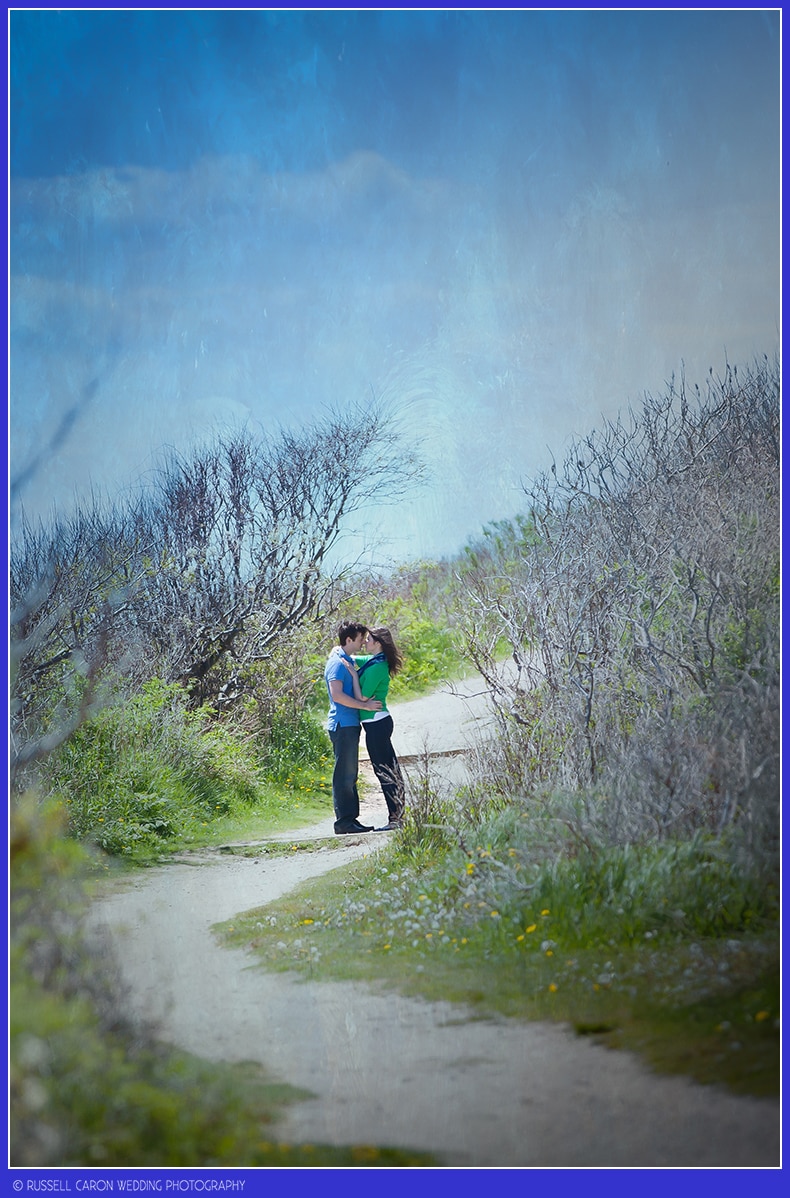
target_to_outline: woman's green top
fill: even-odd
[[[360,710],[360,720],[364,722],[388,714],[386,699],[390,682],[390,675],[385,656],[381,654],[370,656],[354,656],[353,660],[361,672],[359,680],[362,691],[364,697],[381,700],[382,708],[380,712]]]

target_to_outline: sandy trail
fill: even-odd
[[[210,1060],[259,1060],[272,1074],[315,1095],[288,1108],[274,1134],[284,1142],[387,1145],[430,1151],[447,1167],[777,1167],[780,1162],[779,1102],[742,1098],[683,1079],[654,1076],[631,1054],[606,1050],[558,1026],[497,1018],[482,1020],[459,1006],[397,996],[371,984],[303,981],[293,975],[269,974],[245,951],[219,948],[210,929],[214,924],[278,898],[303,881],[372,852],[391,834],[368,834],[329,849],[272,859],[212,854],[150,870],[95,903],[91,920],[108,932],[127,988],[130,1013],[157,1024],[162,1039]],[[429,698],[393,706],[395,748],[402,755],[421,754],[429,726],[429,751],[445,753],[462,747],[465,734],[487,717],[486,699],[476,682],[461,688],[465,698],[446,690]],[[381,826],[387,811],[374,785],[363,808],[362,820]],[[315,837],[332,834],[332,814],[309,831]]]

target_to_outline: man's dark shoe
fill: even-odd
[[[374,830],[372,826],[367,826],[363,825],[357,820],[347,824],[335,824],[334,829],[335,834],[341,835],[346,834],[366,833]]]

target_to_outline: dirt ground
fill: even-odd
[[[209,1060],[260,1061],[272,1075],[315,1095],[290,1107],[273,1135],[285,1142],[397,1146],[432,1152],[444,1167],[570,1168],[619,1167],[778,1167],[780,1163],[780,1103],[739,1097],[680,1078],[655,1076],[632,1055],[599,1047],[560,1026],[495,1018],[483,1020],[458,1006],[387,994],[372,984],[303,981],[293,975],[267,973],[244,951],[219,948],[211,925],[273,900],[310,878],[377,850],[392,833],[353,837],[336,848],[271,859],[213,853],[150,870],[95,903],[91,919],[108,933],[126,986],[130,1013],[157,1024],[162,1039]],[[488,719],[487,703],[478,681],[422,699],[392,706],[395,750],[408,759],[428,751],[458,765],[451,753]],[[363,822],[384,824],[387,809],[373,784],[361,815]],[[312,836],[332,835],[332,815],[309,831]]]

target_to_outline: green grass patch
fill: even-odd
[[[241,736],[203,711],[186,711],[182,689],[153,680],[129,700],[107,707],[78,730],[43,766],[43,783],[49,796],[60,801],[68,817],[69,834],[131,864],[147,864],[185,848],[216,844],[242,836],[254,837],[311,823],[331,812],[332,751],[327,735],[307,712],[296,713],[291,721],[277,716],[263,736]]]
[[[217,928],[225,943],[254,951],[270,969],[303,971],[308,977],[372,981],[403,993],[463,1004],[477,1017],[499,1014],[525,1019],[544,1019],[571,1024],[580,1033],[638,1053],[657,1071],[685,1073],[701,1082],[722,1084],[740,1093],[770,1096],[779,1094],[779,1041],[778,932],[768,921],[724,935],[691,935],[676,924],[636,940],[616,913],[600,927],[607,933],[584,945],[577,920],[559,921],[540,896],[525,920],[521,911],[516,916],[464,885],[475,873],[449,879],[446,859],[425,873],[401,865],[395,852],[383,849],[374,856],[311,881],[278,902],[243,914]]]
[[[186,833],[159,847],[159,853],[178,852],[185,848],[214,847],[234,842],[261,839],[288,830],[295,832],[333,815],[331,788],[331,775],[328,783],[321,777],[312,778],[312,786],[302,773],[294,785],[287,783],[281,785],[267,784],[261,788],[257,802],[252,807],[244,807],[210,821],[195,825]]]
[[[635,1019],[624,1011],[614,1026],[606,1029],[600,1039],[611,1047],[628,1049],[640,1053],[659,1071],[689,1074],[701,1083],[720,1083],[740,1094],[767,1097],[779,1096],[780,969],[776,963],[763,968],[758,957],[740,982],[737,973],[727,990],[676,1008],[663,1006],[645,996],[639,1018]]]

